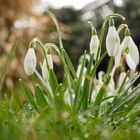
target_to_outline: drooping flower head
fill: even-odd
[[[131,70],[135,70],[137,66],[139,63],[139,54],[138,49],[136,45],[130,35],[130,32],[128,28],[126,28],[125,32],[125,36],[120,46],[120,51],[119,51],[117,56],[115,60],[116,62],[116,67],[119,65],[122,53],[124,56],[125,54],[126,61],[128,65]]]
[[[49,69],[53,69],[53,62],[52,55],[51,54],[47,54],[47,58]]]
[[[89,45],[90,49],[90,53],[93,54],[94,52],[94,60],[96,60],[98,50],[99,46],[99,39],[97,35],[96,29],[94,27],[90,21],[89,23],[91,27],[92,33],[92,34],[90,42],[90,47]]]
[[[48,81],[49,79],[49,72],[47,66],[46,60],[44,58],[42,66],[42,76],[45,81]]]
[[[48,60],[44,59],[42,66],[42,76],[45,81],[48,81],[50,76],[49,75],[49,69],[53,69],[53,61],[51,53],[51,51],[49,48],[46,55],[47,59]]]
[[[109,27],[106,39],[106,48],[109,56],[116,56],[120,46],[120,39],[117,31],[114,25],[114,20],[111,18],[110,17],[109,23]]]
[[[36,60],[36,56],[33,48],[29,48],[26,54],[24,61],[24,68],[25,72],[28,76],[33,74],[35,70],[36,66],[36,62],[37,64]]]

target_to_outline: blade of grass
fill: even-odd
[[[118,93],[116,97],[113,101],[112,104],[109,108],[108,107],[107,114],[109,114],[112,108],[118,104],[121,100],[123,98],[127,97],[127,93],[129,89],[135,82],[140,76],[140,74],[136,73],[138,74],[136,74],[133,76],[126,82],[127,74],[123,81],[118,91],[119,95]]]
[[[54,14],[48,10],[46,11],[53,21],[56,27],[58,35],[59,42],[60,48],[63,48],[62,38],[61,37],[61,33],[58,22]]]
[[[82,81],[83,75],[84,77],[83,72],[86,60],[86,50],[85,52],[83,58],[82,64],[79,76],[77,79],[76,84],[76,89],[75,94],[74,105],[73,103],[75,110],[77,110],[77,106],[79,102],[80,94],[81,89],[82,87],[81,88]]]
[[[76,73],[72,63],[66,51],[63,49],[63,53],[67,64],[69,69],[70,69],[71,72],[74,78],[76,78]]]
[[[51,68],[49,71],[50,76],[49,80],[51,87],[53,93],[55,93],[55,89],[56,90],[58,86],[58,82],[54,72]]]
[[[48,105],[48,104],[46,100],[45,96],[40,86],[37,84],[35,88],[35,93],[36,101],[37,103],[40,108],[41,109],[42,109]]]
[[[33,96],[32,95],[32,94],[30,90],[27,86],[24,81],[20,79],[19,81],[20,85],[20,86],[24,94],[27,98],[33,107],[37,112],[39,112],[39,108],[36,102],[35,101]]]
[[[10,51],[10,52],[7,57],[5,64],[2,66],[5,66],[1,69],[0,76],[0,92],[2,90],[3,84],[6,74],[8,70],[8,68],[10,65],[15,55],[15,53],[18,47],[20,42],[18,37],[17,39],[16,37],[16,39]]]
[[[81,99],[83,102],[83,108],[85,111],[88,105],[88,101],[90,93],[91,91],[92,93],[91,89],[91,85],[92,81],[86,78],[85,79],[83,89],[83,94],[82,92],[83,97]],[[87,67],[86,75],[91,77],[92,76],[91,73],[93,62],[94,57],[94,53],[90,56],[90,60],[89,63]]]
[[[135,97],[140,95],[140,83],[139,85],[130,92],[129,92],[128,96],[122,98],[119,103],[118,103],[114,106],[112,108],[110,113],[113,113],[120,109],[127,103],[135,98]]]
[[[100,106],[103,100],[103,98],[105,94],[109,83],[111,79],[111,76],[109,76],[106,80],[103,85],[99,91],[99,93],[97,95],[94,105],[98,107],[96,111],[95,110],[95,115],[97,118],[100,108]]]

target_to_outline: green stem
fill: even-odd
[[[113,64],[114,60],[114,59],[113,55],[110,59],[108,69],[107,73],[107,77],[109,77],[113,67],[114,62]]]
[[[30,76],[30,78],[32,82],[32,84],[35,90],[36,85],[35,87],[35,75],[34,74]]]
[[[47,101],[50,106],[54,108],[55,108],[54,101],[54,96],[50,87],[49,83],[46,83],[43,79],[40,74],[36,69],[35,72],[35,73],[37,77],[41,82],[45,91],[48,93],[46,97],[47,97]]]
[[[48,15],[50,16],[54,23],[56,27],[58,35],[59,44],[61,49],[63,48],[63,45],[61,36],[61,32],[59,26],[59,25],[56,18],[54,14],[48,10],[47,11]]]

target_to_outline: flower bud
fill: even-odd
[[[90,43],[90,53],[93,54],[94,52],[94,60],[95,60],[97,55],[99,44],[99,39],[97,35],[92,35]]]
[[[49,79],[49,72],[47,66],[45,58],[42,65],[42,76],[45,81],[48,81]]]
[[[117,51],[119,50],[120,43],[120,39],[115,27],[114,26],[110,26],[107,34],[106,41],[106,45],[107,51],[109,56],[116,56],[117,55]]]
[[[47,58],[49,69],[53,69],[53,60],[51,54],[47,54]]]
[[[25,57],[24,62],[24,69],[26,74],[28,75],[32,75],[34,73],[36,66],[36,62],[37,64],[36,60],[36,56],[33,48],[29,48]]]

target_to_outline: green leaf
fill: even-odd
[[[24,81],[20,79],[19,81],[20,85],[21,88],[24,94],[27,98],[33,107],[38,113],[39,111],[39,110],[38,106],[35,101],[30,90],[27,86]]]
[[[93,69],[91,73],[93,76],[94,77],[96,73],[96,71],[99,65],[105,57],[107,55],[107,51],[103,53],[103,54],[95,64]]]
[[[121,100],[116,104],[112,107],[111,112],[112,113],[113,113],[120,109],[127,103],[130,101],[132,101],[134,98],[139,96],[140,94],[140,84],[130,92],[129,93],[126,97],[121,98]],[[128,103],[128,105],[129,105],[129,104]]]
[[[107,115],[110,111],[113,105],[117,103],[118,102],[121,95],[120,94],[124,89],[126,85],[126,80],[128,76],[128,73],[127,73],[121,84],[121,85],[118,90],[117,95],[112,102],[112,106],[109,106],[107,112],[106,111]]]
[[[54,96],[55,96],[55,102],[56,108],[62,110],[64,102],[63,98],[64,100],[64,96],[65,90],[66,90],[62,84],[59,84],[57,88]]]
[[[103,85],[99,91],[99,93],[97,95],[94,105],[97,106],[98,106],[98,108],[95,113],[96,116],[98,116],[99,109],[100,107],[101,102],[102,103],[104,95],[105,95],[107,88],[111,78],[111,76],[109,76],[106,80]]]
[[[2,90],[4,81],[5,79],[6,74],[8,70],[8,68],[10,65],[16,53],[16,51],[19,46],[20,42],[19,38],[15,38],[17,39],[15,40],[13,45],[12,46],[11,50],[10,50],[9,54],[8,54],[4,64],[3,64],[1,68],[0,66],[0,92]]]
[[[104,95],[106,92],[106,90],[110,81],[111,77],[110,75],[106,80],[103,85],[99,91],[99,93],[98,93],[95,101],[95,105],[100,105],[104,96]]]
[[[61,33],[58,22],[54,14],[48,10],[46,11],[53,21],[56,27],[58,35],[59,42],[60,48],[63,48],[62,38],[61,37]]]
[[[82,87],[81,88],[82,81],[83,75],[84,77],[83,72],[86,60],[86,50],[83,57],[83,59],[81,69],[79,76],[78,78],[77,76],[76,83],[76,88],[75,95],[74,104],[73,104],[76,109],[77,107],[76,103],[77,105],[79,102],[78,101],[80,94],[81,89]]]
[[[54,72],[51,68],[49,71],[50,76],[49,80],[51,87],[53,93],[55,93],[55,89],[56,90],[58,86],[58,82]]]
[[[76,73],[72,63],[66,51],[63,49],[63,53],[67,64],[69,69],[70,69],[71,72],[74,78],[76,78]]]
[[[35,93],[36,101],[40,108],[42,109],[49,104],[47,102],[45,96],[40,86],[37,84],[35,88]]]
[[[92,80],[91,80],[87,78],[85,78],[83,90],[83,94],[82,92],[83,98],[81,99],[83,102],[83,109],[85,110],[86,109],[88,105],[88,101],[90,93],[91,91],[92,93],[91,88],[91,86]],[[93,53],[90,57],[90,59],[89,63],[87,67],[86,76],[92,77],[92,76],[91,72],[93,63],[94,55]]]
[[[128,91],[131,86],[137,81],[140,76],[140,73],[137,73],[131,77],[130,78],[126,83],[125,86],[125,91]],[[122,95],[124,94],[126,93],[122,93]]]
[[[139,74],[137,73],[134,75],[126,82],[127,74],[123,81],[118,91],[118,93],[116,97],[112,102],[112,104],[108,109],[107,114],[109,114],[113,107],[118,105],[118,104],[121,100],[123,98],[127,97],[128,93],[127,95],[129,89],[135,82],[140,76],[140,72]]]
[[[123,90],[124,86],[127,86],[125,85],[128,75],[128,73],[127,73],[121,84],[121,85],[117,93],[118,94],[120,94]]]

